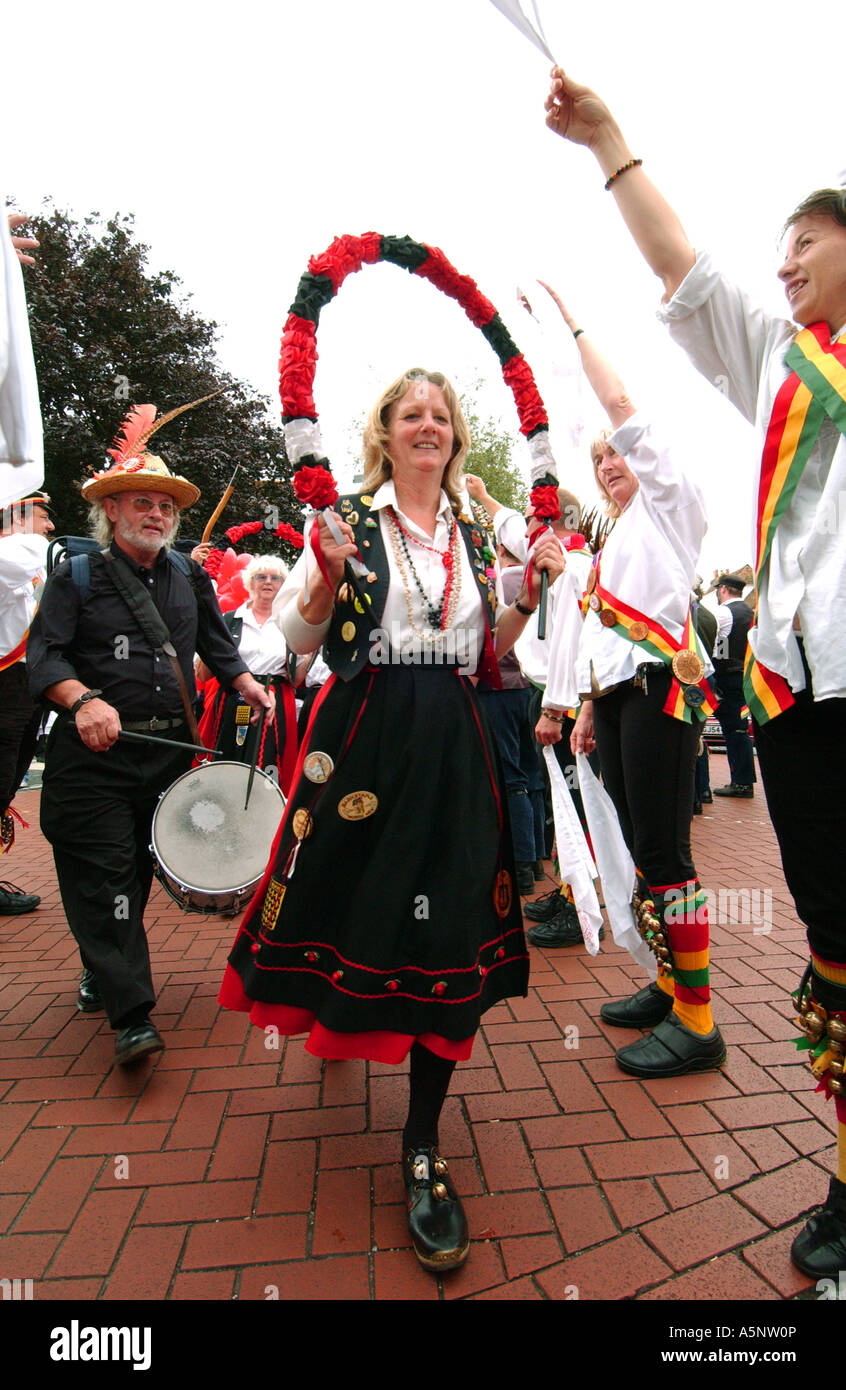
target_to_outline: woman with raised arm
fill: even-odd
[[[274,609],[290,648],[301,654],[321,647],[332,674],[315,700],[271,864],[235,942],[220,1001],[285,1034],[308,1033],[307,1050],[324,1058],[362,1058],[396,1065],[410,1055],[410,1097],[402,1144],[402,1165],[413,1248],[424,1267],[438,1274],[462,1264],[469,1250],[468,1224],[439,1148],[438,1121],[455,1063],[469,1056],[482,1013],[502,998],[527,992],[528,966],[503,784],[492,742],[473,688],[473,673],[496,673],[496,655],[509,649],[538,603],[539,583],[523,584],[513,604],[503,607],[496,572],[486,564],[481,533],[461,514],[459,488],[470,436],[454,390],[442,375],[414,370],[398,378],[372,408],[365,431],[365,473],[361,493],[338,500],[335,538],[321,515],[319,557],[309,547],[295,564]],[[534,550],[534,567],[556,577],[564,567],[557,541],[545,537]],[[370,568],[360,594],[344,578],[344,561],[358,550]]]
[[[800,1020],[819,1087],[834,1097],[838,1123],[838,1167],[823,1209],[809,1220],[792,1245],[792,1259],[811,1278],[834,1275],[846,1266],[846,931],[838,873],[846,831],[846,647],[841,630],[846,595],[846,529],[838,521],[846,478],[846,191],[829,188],[812,193],[788,216],[786,255],[778,274],[784,285],[792,323],[755,309],[703,252],[697,256],[674,212],[644,174],[605,103],[556,67],[546,105],[548,126],[560,136],[591,148],[636,243],[665,287],[661,316],[700,372],[721,388],[761,435],[761,463],[751,472],[756,494],[756,618],[750,633],[744,688],[754,719],[759,764],[787,883],[808,933],[811,960],[800,991]]]
[[[546,286],[575,336],[587,377],[613,428],[594,439],[591,450],[597,485],[615,524],[593,564],[584,605],[585,618],[576,658],[576,684],[583,703],[571,740],[574,752],[598,751],[601,771],[639,875],[636,909],[640,926],[658,957],[658,978],[630,998],[601,1006],[601,1017],[618,1027],[654,1026],[651,1034],[618,1050],[617,1062],[624,1071],[655,1080],[720,1067],[726,1050],[710,1010],[707,907],[690,852],[690,814],[700,730],[699,714],[708,698],[703,680],[710,667],[703,661],[690,624],[689,599],[706,522],[701,493],[677,465],[671,449],[647,419],[637,413],[619,376],[551,288]]]

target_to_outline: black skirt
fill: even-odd
[[[248,1010],[259,1025],[277,1022],[282,1032],[299,1032],[294,1012],[313,1016],[324,1031],[349,1034],[383,1031],[410,1037],[432,1035],[455,1041],[473,1037],[483,1011],[506,996],[526,995],[529,971],[502,778],[493,743],[470,682],[451,668],[397,665],[363,672],[348,685],[333,677],[316,703],[269,868],[238,932],[220,998],[227,1007]],[[313,782],[303,769],[315,770],[308,754],[327,753],[334,766],[326,781]]]

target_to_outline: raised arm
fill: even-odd
[[[635,408],[625,389],[623,382],[610,362],[606,359],[570,313],[555,290],[543,281],[539,281],[555,302],[568,326],[575,337],[587,378],[599,401],[605,410],[612,425],[616,429],[635,412]]]
[[[563,138],[591,149],[606,180],[612,180],[610,190],[640,251],[665,288],[665,300],[672,296],[695,262],[695,252],[676,214],[639,165],[630,168],[634,156],[619,127],[604,102],[590,89],[575,82],[558,67],[552,69],[551,89],[546,101],[546,122],[550,129]]]

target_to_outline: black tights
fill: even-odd
[[[426,1146],[436,1146],[438,1142],[438,1122],[455,1065],[454,1061],[444,1059],[430,1051],[418,1041],[412,1045],[410,1056],[410,1087],[408,1116],[403,1132],[403,1152]]]

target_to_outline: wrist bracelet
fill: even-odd
[[[643,161],[640,157],[627,162],[613,173],[608,179],[604,186],[605,191],[609,191],[615,181],[624,173],[634,168],[642,166]]]
[[[544,708],[541,711],[542,716],[558,724],[563,724],[564,716],[563,714]]]
[[[82,705],[102,696],[102,691],[97,689],[89,689],[82,694],[68,709],[69,716],[74,717]]]
[[[535,614],[536,610],[535,608],[529,608],[520,603],[518,600],[514,600],[514,608],[521,614],[527,617]]]
[[[582,328],[577,328],[579,329],[572,330],[574,339],[576,339],[585,332]]]

